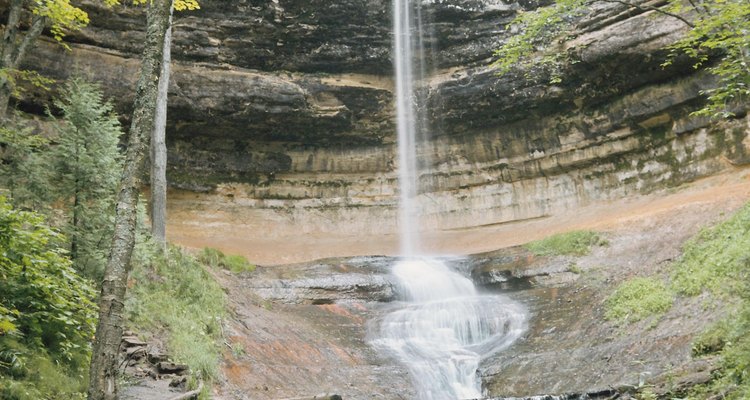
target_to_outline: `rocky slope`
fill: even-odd
[[[710,196],[711,188],[703,188],[703,197],[684,188],[637,210],[610,207],[608,216],[612,218],[602,236],[607,239],[585,256],[538,257],[519,246],[453,259],[449,263],[472,278],[484,292],[502,292],[525,306],[531,316],[528,329],[513,346],[482,359],[480,372],[488,398],[494,399],[628,399],[637,386],[646,385],[657,393],[665,392],[710,376],[711,360],[691,358],[691,341],[725,311],[720,302],[707,295],[694,298],[679,298],[667,314],[622,327],[604,319],[604,301],[621,282],[635,276],[667,276],[672,262],[680,255],[683,243],[707,224],[722,220],[750,198],[750,177],[746,168],[740,175],[742,189],[730,195]],[[221,276],[235,311],[227,326],[228,348],[244,351],[226,351],[224,366],[225,378],[218,387],[219,398],[227,400],[248,399],[310,398],[319,393],[336,394],[345,399],[381,399],[414,398],[408,373],[393,359],[366,344],[378,335],[378,319],[394,308],[393,300],[398,298],[396,278],[389,274],[392,257],[360,257],[329,259],[308,263],[265,267],[248,274]]]
[[[702,102],[699,92],[712,84],[712,77],[692,71],[685,59],[666,70],[659,67],[664,54],[663,46],[683,32],[683,24],[660,14],[636,12],[611,3],[597,8],[579,23],[577,37],[560,45],[580,62],[567,68],[561,84],[551,85],[544,70],[516,71],[502,78],[486,67],[493,50],[506,39],[505,27],[517,10],[534,4],[484,0],[423,1],[429,49],[429,76],[425,84],[433,139],[421,146],[423,195],[420,200],[425,230],[448,229],[529,219],[554,214],[566,208],[676,185],[750,161],[748,127],[741,119],[716,124],[687,114]],[[236,1],[204,0],[200,11],[181,14],[176,18],[174,76],[170,86],[168,141],[171,186],[188,192],[174,194],[170,206],[176,216],[169,221],[177,239],[191,243],[191,225],[200,224],[248,231],[272,223],[282,226],[280,234],[325,232],[393,233],[397,187],[390,49],[390,3],[384,0]],[[108,12],[91,0],[84,2],[92,16],[92,26],[70,37],[72,52],[43,41],[26,64],[58,79],[80,73],[101,80],[125,116],[130,106],[143,30],[143,11],[128,6]],[[18,101],[21,107],[33,111],[50,96],[31,91]]]

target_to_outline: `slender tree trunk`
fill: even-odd
[[[113,239],[106,267],[99,304],[99,318],[92,351],[88,400],[115,400],[117,396],[117,361],[123,326],[123,312],[127,281],[130,270],[130,262],[135,241],[136,219],[139,191],[142,184],[143,168],[149,145],[150,136],[154,126],[154,120],[165,33],[168,27],[171,0],[153,0],[149,6],[146,39],[143,52],[140,76],[135,96],[135,101],[123,173],[117,198],[116,215]]]
[[[11,73],[12,65],[12,56],[17,46],[16,39],[18,31],[18,27],[23,7],[23,0],[12,0],[10,3],[9,13],[5,28],[3,32],[0,53],[0,120],[5,117],[11,93],[10,83],[7,76]]]
[[[8,17],[5,29],[3,33],[0,51],[0,120],[5,118],[9,102],[12,92],[12,83],[9,77],[18,66],[28,50],[41,34],[47,21],[46,17],[38,16],[34,16],[30,27],[19,43],[18,38],[18,30],[23,9],[24,0],[11,0]]]
[[[166,206],[167,188],[166,173],[167,159],[165,137],[165,133],[167,118],[167,105],[170,74],[172,23],[172,16],[170,12],[169,25],[165,36],[160,80],[158,93],[156,115],[151,145],[151,199],[150,203],[151,229],[152,236],[159,242],[166,246]]]

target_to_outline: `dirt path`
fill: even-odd
[[[719,175],[648,195],[592,204],[568,212],[539,219],[472,228],[424,233],[424,242],[428,251],[438,254],[473,254],[525,243],[557,233],[577,229],[592,229],[604,231],[626,228],[634,222],[649,219],[658,223],[659,218],[678,213],[705,213],[709,221],[713,215],[731,212],[750,200],[750,168],[738,168]],[[253,262],[262,265],[272,265],[302,262],[331,257],[366,255],[397,255],[398,241],[397,235],[364,235],[360,236],[327,234],[292,234],[279,238],[267,238],[262,231],[247,231],[241,236],[213,231],[211,227],[206,227],[202,236],[199,232],[181,230],[184,225],[170,220],[169,233],[171,240],[185,246],[199,248],[207,246],[216,247],[227,252],[244,255]]]

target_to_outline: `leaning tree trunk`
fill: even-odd
[[[167,159],[165,137],[165,133],[167,117],[167,105],[170,74],[172,23],[172,16],[170,13],[169,26],[165,35],[161,74],[159,82],[156,115],[151,145],[151,199],[150,203],[151,231],[153,238],[162,244],[166,246],[166,206],[167,188],[166,173]]]
[[[143,167],[149,146],[149,140],[154,124],[154,119],[165,32],[168,28],[171,0],[153,0],[148,10],[146,41],[144,45],[140,76],[137,87],[124,168],[117,199],[114,234],[106,267],[99,303],[99,317],[93,347],[90,372],[89,400],[115,400],[117,396],[117,361],[123,326],[123,312],[127,281],[130,270],[130,262],[135,241],[136,219],[139,191],[142,184]]]

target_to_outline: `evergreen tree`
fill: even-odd
[[[0,187],[15,207],[23,209],[29,209],[45,213],[50,210],[51,194],[49,188],[49,176],[51,168],[48,164],[49,139],[34,132],[33,128],[21,120],[6,121],[5,126],[0,127]]]
[[[75,79],[66,85],[64,98],[54,103],[63,113],[63,118],[57,126],[59,135],[57,145],[52,148],[53,185],[58,198],[64,206],[66,221],[62,226],[70,241],[70,253],[76,269],[100,282],[113,230],[115,196],[121,170],[122,158],[118,150],[119,138],[122,132],[111,103],[104,101],[101,90],[95,85]]]

